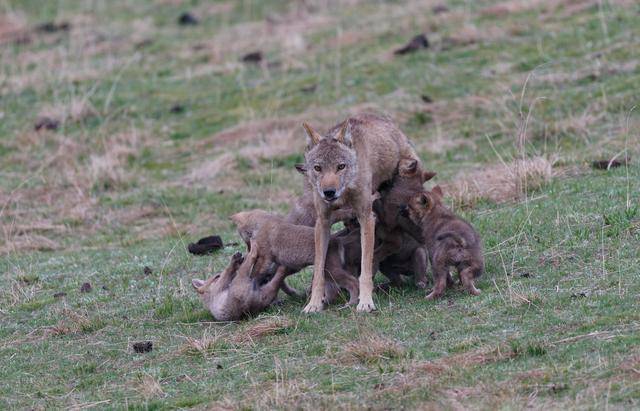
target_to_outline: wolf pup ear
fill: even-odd
[[[443,192],[442,188],[438,185],[436,185],[432,190],[433,193],[440,197],[443,197]]]
[[[351,134],[349,131],[349,121],[348,119],[344,121],[344,122],[337,135],[336,134],[336,139],[337,141],[350,147],[352,146],[352,141]]]
[[[414,175],[418,169],[418,161],[415,159],[401,159],[398,165],[398,169],[400,176],[405,177],[409,177]]]
[[[301,174],[305,175],[307,170],[305,167],[306,166],[302,163],[298,163],[296,164],[295,165],[295,169]]]
[[[422,175],[422,177],[423,183],[430,180],[437,175],[437,173],[432,171],[424,171]]]
[[[420,195],[419,202],[421,206],[425,207],[425,208],[429,206],[430,201],[427,194],[425,193],[421,193]]]
[[[314,130],[311,127],[308,123],[305,122],[302,124],[307,134],[308,138],[308,146],[310,147],[314,146],[319,143],[319,142],[322,138],[322,136]]]
[[[203,292],[201,289],[201,287],[206,283],[202,280],[198,279],[192,279],[192,285],[196,290],[198,293],[202,293]]]

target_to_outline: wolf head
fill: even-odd
[[[401,209],[401,213],[403,216],[408,218],[415,224],[421,226],[424,222],[424,220],[437,213],[437,209],[441,207],[442,205],[443,192],[440,186],[435,186],[431,191],[425,190],[411,198],[407,205]]]
[[[307,124],[303,124],[308,137],[308,143],[305,155],[304,173],[309,183],[323,200],[328,203],[334,202],[342,196],[349,185],[355,180],[357,173],[356,153],[353,147],[352,137],[349,128],[349,123],[347,119],[337,132],[323,137]]]

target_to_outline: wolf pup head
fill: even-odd
[[[232,257],[230,262],[226,268],[222,272],[218,273],[206,280],[192,279],[192,285],[199,295],[205,304],[212,302],[215,298],[217,296],[228,287],[244,259],[241,253],[235,253]]]
[[[325,202],[330,203],[340,199],[351,182],[355,180],[357,173],[356,153],[353,147],[352,137],[349,128],[349,122],[347,119],[335,134],[322,137],[306,123],[302,124],[308,136],[308,144],[305,156],[304,172],[310,184]]]
[[[419,226],[423,224],[423,220],[431,215],[437,207],[442,205],[443,192],[440,186],[435,186],[431,191],[425,190],[411,198],[407,205],[402,209],[401,214],[415,224]]]

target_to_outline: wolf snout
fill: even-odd
[[[408,207],[406,204],[402,204],[401,206],[400,204],[400,210],[399,208],[400,215],[404,217],[408,217],[409,213],[408,212]]]
[[[337,197],[336,198],[336,193],[337,193],[335,189],[327,189],[322,191],[326,200],[331,201],[335,200]]]

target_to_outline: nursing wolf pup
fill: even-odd
[[[439,297],[443,294],[450,276],[449,271],[450,267],[455,267],[459,274],[460,280],[466,290],[473,295],[479,295],[480,291],[475,287],[474,280],[484,272],[484,262],[480,237],[470,224],[450,211],[442,202],[443,193],[440,187],[436,186],[430,191],[425,191],[413,197],[402,210],[399,220],[406,229],[427,247],[434,279],[434,290],[425,298],[434,299]]]
[[[417,161],[404,159],[399,162],[397,175],[393,179],[391,183],[380,189],[380,199],[374,202],[374,211],[378,219],[376,227],[376,239],[381,245],[376,244],[375,258],[379,260],[379,269],[391,282],[383,284],[383,288],[390,285],[399,286],[404,283],[403,276],[413,276],[414,284],[419,288],[426,288],[427,284],[428,254],[426,248],[422,243],[415,240],[410,234],[406,233],[398,223],[398,217],[401,207],[406,204],[415,196],[424,190],[423,184],[433,178],[437,174],[434,172],[421,170]]]
[[[396,171],[399,161],[403,158],[419,159],[407,138],[391,121],[380,116],[369,114],[363,114],[348,119],[336,126],[323,136],[304,123],[308,139],[304,167],[308,182],[313,189],[316,218],[314,229],[315,259],[310,301],[304,309],[306,313],[318,312],[323,309],[324,279],[325,263],[330,236],[331,218],[337,208],[351,207],[360,225],[360,238],[362,252],[359,282],[359,299],[357,311],[370,312],[376,309],[372,297],[373,287],[373,267],[375,222],[372,210],[373,194],[383,182],[390,180]]]
[[[204,305],[218,321],[232,321],[240,319],[244,316],[259,313],[268,307],[275,299],[286,274],[285,272],[277,272],[267,283],[260,285],[257,279],[251,277],[252,266],[257,262],[257,247],[253,247],[245,259],[239,252],[233,255],[229,264],[222,272],[211,277],[205,281],[198,279],[193,279],[192,284],[198,293]]]

